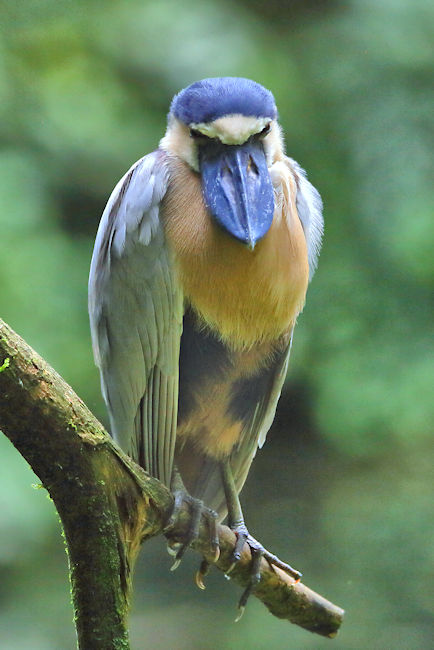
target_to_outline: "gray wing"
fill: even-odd
[[[293,173],[295,178],[297,187],[296,204],[298,215],[302,224],[307,244],[309,268],[309,279],[311,280],[315,271],[321,246],[324,225],[322,213],[322,202],[320,194],[312,184],[308,181],[306,173],[296,161],[286,156],[286,161]]]
[[[238,491],[242,489],[252,462],[258,448],[260,448],[264,445],[268,431],[273,423],[278,402],[286,376],[287,372],[292,342],[292,333],[291,338],[287,348],[283,353],[281,357],[277,360],[271,380],[265,388],[264,394],[261,400],[257,402],[256,407],[252,415],[250,422],[248,422],[242,435],[240,446],[235,451],[231,460],[231,465]]]
[[[164,155],[157,151],[138,161],[120,181],[112,193],[102,217],[96,239],[89,280],[89,310],[95,361],[100,370],[102,391],[110,417],[112,434],[121,447],[150,473],[170,486],[177,422],[179,346],[182,327],[182,293],[177,284],[169,251],[166,246],[163,228],[159,217],[160,203],[165,193],[168,181]]]

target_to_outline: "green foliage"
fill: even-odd
[[[171,96],[186,84],[205,76],[238,75],[251,77],[269,87],[276,96],[289,154],[303,165],[324,198],[326,227],[324,247],[295,336],[287,393],[283,398],[280,425],[256,460],[244,500],[256,504],[249,517],[253,530],[264,527],[266,544],[285,541],[284,525],[290,533],[290,543],[277,550],[305,571],[309,582],[349,610],[349,626],[333,644],[338,648],[427,648],[430,642],[424,570],[432,560],[426,547],[428,511],[429,441],[434,417],[432,312],[434,275],[433,162],[431,138],[434,118],[432,2],[406,0],[286,3],[175,2],[77,0],[73,3],[40,0],[36,3],[2,2],[0,28],[0,293],[1,315],[68,380],[100,418],[105,418],[88,332],[86,286],[94,233],[109,192],[130,164],[159,144]],[[73,632],[66,643],[63,628],[71,618],[61,544],[53,555],[55,517],[48,501],[28,487],[35,479],[7,441],[1,440],[0,570],[4,579],[1,592],[13,596],[0,619],[5,647],[28,648],[74,647]],[[175,584],[165,575],[166,564],[156,547],[148,551],[148,564],[138,572],[152,582],[153,606],[138,594],[133,626],[137,648],[146,635],[154,647],[205,648],[199,629],[191,625],[191,607],[201,611],[209,631],[209,648],[255,647],[277,649],[294,640],[294,648],[318,648],[327,643],[286,626],[253,607],[238,626],[229,626],[233,589],[226,592],[221,606],[221,580],[210,595],[195,602],[186,570]],[[26,630],[20,621],[43,587],[44,594],[34,612],[43,622]],[[171,591],[173,624],[167,624],[167,594]],[[53,561],[58,561],[59,585],[50,576]],[[281,483],[276,491],[274,467],[280,464]],[[398,599],[404,581],[410,605]],[[59,615],[42,619],[47,607]],[[278,521],[267,535],[272,512]],[[63,621],[56,631],[54,618]]]
[[[334,169],[341,181],[338,188],[335,181],[326,204],[326,242],[318,278],[321,305],[310,305],[319,351],[311,368],[318,398],[317,415],[320,428],[343,449],[376,455],[378,438],[390,445],[395,437],[405,444],[416,444],[418,437],[427,438],[434,415],[434,402],[429,396],[434,377],[434,366],[427,361],[434,356],[434,340],[428,333],[431,327],[434,278],[434,233],[432,180],[434,169],[429,133],[433,125],[432,42],[422,26],[430,11],[425,3],[388,2],[381,5],[352,1],[349,11],[320,20],[309,32],[309,72],[319,81],[316,91],[326,101],[330,119],[328,139],[339,144],[331,155],[341,154],[341,159]],[[328,44],[326,66],[320,56],[326,40]],[[326,167],[330,154],[326,149],[321,163]]]

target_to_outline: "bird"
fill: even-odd
[[[237,539],[232,558],[234,566],[246,541],[255,559],[251,581],[238,605],[242,611],[258,576],[258,561],[262,555],[298,576],[302,575],[270,554],[250,534],[244,520],[239,495],[258,447],[262,447],[273,419],[286,375],[294,327],[305,302],[308,285],[316,269],[323,233],[322,200],[301,166],[286,154],[273,93],[257,82],[239,77],[216,77],[194,82],[174,96],[170,106],[166,131],[156,150],[137,161],[117,184],[108,201],[97,232],[89,279],[89,313],[95,361],[100,371],[102,392],[109,416],[111,433],[122,449],[154,477],[163,482],[176,495],[172,524],[182,501],[187,500],[196,514],[188,538],[176,553],[175,567],[197,532],[199,518],[204,510],[221,521],[226,517]],[[199,587],[208,568],[206,561],[197,580]],[[213,532],[212,541],[218,556],[218,541]]]

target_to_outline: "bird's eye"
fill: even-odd
[[[259,132],[258,136],[260,137],[264,137],[270,132],[271,128],[271,123],[269,123]]]
[[[208,136],[207,136],[200,131],[196,129],[190,128],[190,137],[196,140],[201,139],[209,139]]]
[[[209,143],[218,143],[218,138],[211,137],[194,128],[190,128],[189,132],[192,139],[193,139],[197,146],[203,146]]]

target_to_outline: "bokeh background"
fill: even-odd
[[[251,76],[274,91],[290,155],[300,162],[322,194],[325,205],[326,234],[319,266],[297,327],[289,375],[275,423],[263,450],[258,454],[243,493],[247,521],[257,538],[304,572],[305,582],[347,610],[345,625],[335,641],[324,640],[274,618],[253,597],[242,621],[233,625],[238,591],[215,572],[203,594],[191,582],[198,558],[191,554],[175,575],[168,572],[170,561],[161,538],[146,545],[137,567],[131,633],[133,648],[226,650],[238,648],[275,649],[418,650],[433,647],[432,590],[433,548],[432,542],[433,466],[432,443],[434,359],[433,317],[434,251],[433,139],[434,121],[434,4],[429,0],[310,0],[178,1],[118,0],[2,0],[0,8],[0,315],[60,372],[102,420],[106,420],[91,352],[86,306],[87,276],[96,227],[107,197],[120,176],[138,158],[158,146],[172,94],[203,76]],[[75,647],[65,551],[56,513],[44,490],[31,487],[39,482],[6,438],[0,437],[0,648],[15,650],[68,650]]]

